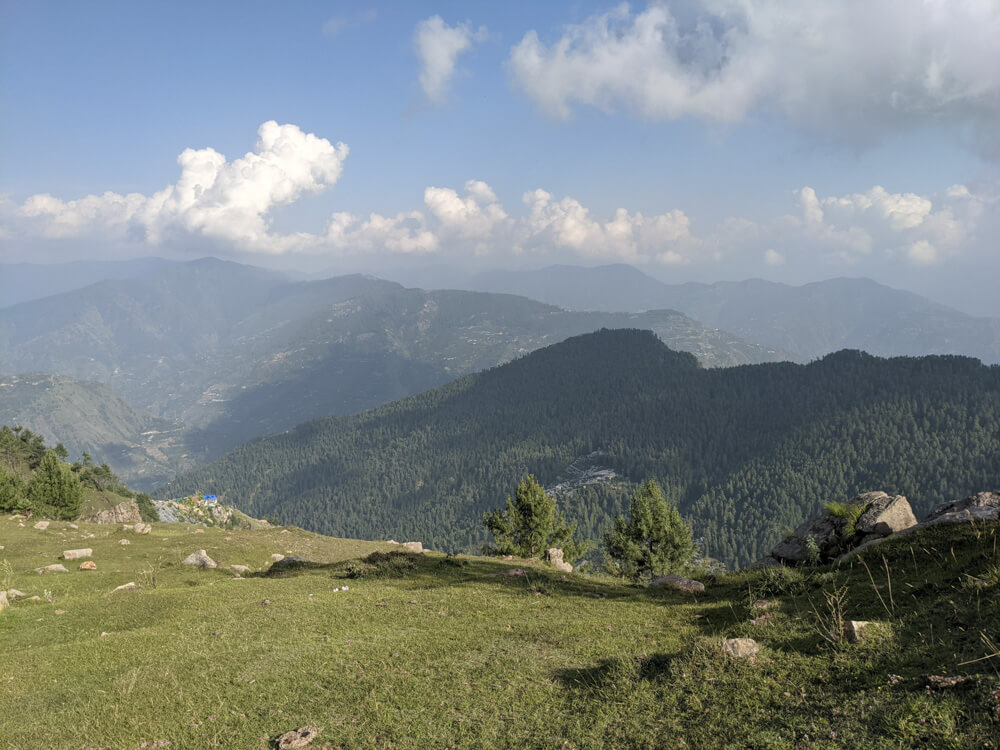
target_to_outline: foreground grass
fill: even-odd
[[[267,748],[278,734],[307,724],[322,728],[314,747],[349,748],[834,747],[996,747],[1000,724],[996,648],[1000,641],[1000,526],[940,528],[874,549],[861,562],[808,573],[751,571],[724,577],[700,595],[653,591],[524,564],[525,577],[497,575],[515,564],[438,555],[398,556],[368,565],[356,561],[388,545],[326,538],[296,530],[229,531],[160,524],[146,537],[111,527],[54,523],[44,532],[0,518],[0,588],[15,588],[44,600],[18,603],[0,614],[0,747],[136,748],[167,740],[172,748]],[[871,641],[851,646],[826,642],[814,614],[827,615],[824,592],[846,590],[845,615],[882,624]],[[322,563],[276,577],[187,568],[179,561],[199,547],[219,562],[266,570],[272,553],[295,554]],[[92,547],[99,570],[39,575],[33,569],[57,561],[63,549]],[[763,648],[754,662],[731,661],[721,654],[723,637],[753,636]],[[948,690],[926,690],[926,674],[979,674],[980,678]],[[776,602],[771,619],[754,626],[749,603],[760,596]],[[140,591],[111,594],[113,588],[133,580]]]

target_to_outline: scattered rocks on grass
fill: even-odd
[[[133,582],[129,582],[115,588],[111,593],[121,592],[126,591],[133,591],[138,589],[137,583]]]
[[[724,641],[723,645],[726,655],[732,658],[741,659],[750,658],[759,653],[760,648],[755,640],[747,638],[732,638]]]
[[[83,562],[78,566],[78,570],[97,570],[97,566],[95,561],[88,560]]]
[[[308,726],[287,732],[278,737],[276,741],[276,745],[279,750],[289,750],[307,747],[319,734],[319,730],[311,726]]]
[[[38,522],[34,524],[33,528],[37,530],[45,530],[49,527],[50,523],[49,521],[43,521]]]
[[[546,551],[546,556],[550,564],[557,569],[565,573],[569,573],[573,571],[573,566],[564,560],[564,551],[560,548],[551,548]]]
[[[88,558],[93,556],[93,550],[90,548],[80,548],[82,549],[65,550],[62,554],[63,559],[70,560]]]
[[[36,573],[42,574],[49,573],[64,573],[69,571],[61,564],[51,564],[53,565],[44,566],[36,569]]]
[[[201,568],[214,568],[218,567],[218,564],[208,556],[206,550],[200,549],[190,555],[183,560],[182,564],[188,565]]]
[[[669,574],[667,575],[658,577],[652,580],[650,584],[651,587],[669,587],[686,592],[703,592],[705,588],[704,584],[698,581],[680,576],[676,574]]]

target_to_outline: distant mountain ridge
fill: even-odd
[[[501,271],[478,275],[469,281],[469,287],[488,291],[516,293],[573,310],[616,310],[675,309],[708,326],[727,330],[743,338],[793,354],[798,360],[809,360],[843,348],[858,349],[880,356],[918,356],[928,354],[956,354],[976,357],[989,364],[1000,363],[1000,320],[974,317],[906,291],[894,289],[867,279],[840,278],[794,286],[757,279],[736,282],[665,284],[626,264],[593,268],[553,266],[536,271]]]
[[[179,262],[154,257],[117,261],[79,261],[67,263],[44,264],[36,263],[0,263],[0,308],[71,291],[105,280],[133,278],[151,273]]]
[[[188,456],[213,456],[255,437],[280,431],[317,416],[352,413],[439,385],[456,377],[493,366],[568,337],[606,327],[640,327],[652,330],[676,348],[692,351],[707,365],[727,365],[784,359],[787,355],[702,326],[679,313],[667,310],[640,314],[567,312],[546,304],[510,295],[460,291],[425,291],[359,274],[316,281],[291,281],[279,274],[224,261],[205,259],[161,268],[155,273],[126,280],[109,280],[62,294],[0,310],[0,368],[10,373],[47,372],[107,385],[137,410],[185,424]],[[131,482],[130,467],[108,462]]]
[[[287,432],[247,443],[212,464],[182,476],[159,490],[163,496],[199,491],[214,492],[251,515],[270,516],[324,533],[365,538],[415,538],[442,549],[469,550],[487,541],[481,523],[483,512],[500,505],[525,473],[552,487],[579,474],[580,468],[600,467],[604,480],[559,494],[563,510],[587,538],[598,538],[637,482],[656,477],[705,539],[708,555],[744,564],[770,551],[786,527],[793,527],[827,503],[873,488],[908,496],[920,516],[945,499],[1000,484],[1000,370],[960,356],[884,359],[846,350],[807,365],[780,363],[718,369],[701,369],[692,355],[673,351],[647,331],[607,330],[567,339],[512,362],[353,416],[311,420]]]

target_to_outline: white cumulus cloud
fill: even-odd
[[[530,30],[510,52],[508,64],[516,83],[546,114],[566,119],[576,105],[593,106],[609,112],[622,109],[652,120],[692,117],[727,123],[737,122],[756,112],[781,114],[809,130],[865,146],[890,132],[931,123],[957,125],[970,142],[987,154],[1000,157],[1000,11],[993,0],[839,0],[835,3],[806,0],[663,0],[634,13],[627,3],[568,27],[550,44]]]
[[[484,40],[488,34],[485,26],[473,31],[468,23],[461,23],[450,27],[440,16],[435,15],[418,23],[414,31],[413,44],[420,66],[419,82],[427,99],[433,103],[441,103],[446,97],[453,77],[454,77],[459,56],[471,48],[473,44]]]

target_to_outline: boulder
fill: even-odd
[[[78,566],[78,570],[97,570],[97,566],[95,562],[91,560],[88,560],[83,562]]]
[[[113,589],[111,593],[137,590],[138,588],[135,582],[129,582]]]
[[[188,565],[201,568],[215,568],[219,565],[207,555],[206,550],[200,549],[190,555],[183,560],[182,564]]]
[[[16,589],[8,589],[6,593],[8,597],[11,602],[26,598],[28,598],[26,594]]]
[[[403,549],[411,552],[420,553],[424,552],[423,546],[421,542],[405,542],[401,545]]]
[[[828,514],[823,515],[806,521],[797,528],[792,535],[781,542],[773,549],[771,556],[780,562],[793,563],[804,563],[808,557],[807,539],[811,537],[816,543],[820,550],[831,545],[839,536],[839,532],[843,525],[837,523],[838,519]]]
[[[560,548],[549,548],[546,553],[546,557],[551,565],[560,571],[568,573],[573,572],[573,565],[564,561],[564,551]]]
[[[1000,515],[1000,492],[982,492],[956,501],[945,503],[940,506],[918,525],[925,526],[941,523],[952,523],[977,520],[997,520]]]
[[[287,556],[274,562],[270,565],[270,570],[283,570],[294,567],[301,564],[308,564],[313,562],[306,558],[298,556]]]
[[[687,592],[703,592],[705,588],[704,584],[698,581],[680,576],[676,574],[669,574],[652,579],[650,583],[650,587],[668,587]]]
[[[0,590],[0,611],[4,610],[10,606],[10,604],[6,590]]]
[[[49,526],[51,522],[43,520],[38,522],[34,524],[33,528],[37,530],[46,530]]]
[[[860,621],[848,620],[844,627],[844,636],[847,641],[851,643],[857,643],[866,639],[866,633],[870,629],[871,623],[867,621]]]
[[[65,550],[62,554],[63,559],[70,560],[88,558],[93,556],[93,552],[91,548],[80,548],[82,549]]]
[[[105,524],[133,524],[141,522],[141,518],[138,506],[134,500],[130,500],[119,504],[110,509],[100,511],[88,517],[80,520],[92,523]]]
[[[152,529],[152,525],[139,521],[132,527],[135,532],[139,534],[148,534]]]
[[[284,733],[275,741],[276,747],[280,750],[289,750],[307,747],[319,735],[319,731],[316,727],[307,726]]]
[[[759,653],[760,648],[755,640],[747,638],[734,638],[723,641],[723,647],[726,655],[732,658],[739,659],[751,658]]]
[[[916,525],[917,521],[906,498],[900,495],[890,496],[883,492],[871,492],[857,497],[852,502],[865,502],[867,508],[855,524],[856,533],[867,536],[872,535],[878,537],[885,537]]]
[[[36,573],[42,574],[47,573],[63,573],[69,571],[61,564],[51,564],[53,565],[44,566],[36,569]]]

